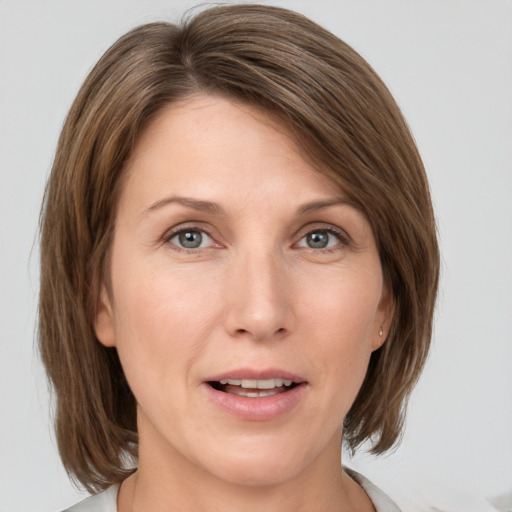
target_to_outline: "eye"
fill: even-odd
[[[343,242],[343,238],[341,234],[332,229],[325,229],[315,229],[310,231],[303,236],[297,245],[300,247],[304,247],[312,249],[329,249],[338,245]]]
[[[190,250],[205,248],[211,246],[213,242],[212,238],[205,232],[203,230],[191,228],[185,228],[171,234],[171,235],[168,239],[169,242],[175,245],[179,248]]]

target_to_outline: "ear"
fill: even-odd
[[[379,349],[383,345],[386,340],[392,321],[395,309],[395,300],[389,282],[385,279],[375,319],[375,332],[373,336],[372,351]]]
[[[95,332],[98,339],[105,347],[112,347],[116,346],[116,336],[113,312],[110,297],[104,283],[102,283],[97,305],[94,326]]]

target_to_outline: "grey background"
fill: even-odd
[[[364,454],[345,461],[372,478],[405,509],[416,512],[431,510],[477,512],[496,510],[487,499],[494,497],[494,506],[507,511],[504,495],[512,494],[512,96],[512,3],[508,0],[318,0],[267,2],[299,10],[333,31],[365,56],[393,91],[413,130],[429,174],[438,219],[443,257],[443,274],[432,355],[410,405],[409,423],[402,445],[395,453],[377,460]],[[44,185],[64,116],[88,70],[116,38],[133,26],[158,19],[176,20],[194,2],[115,0],[89,1],[44,0],[32,1],[0,0],[0,512],[56,511],[80,499],[61,468],[51,431],[49,400],[44,374],[35,350],[35,320],[38,285],[37,219]]]

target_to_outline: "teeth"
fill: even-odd
[[[261,382],[265,382],[267,381],[262,381],[246,379],[242,379],[241,383],[241,387],[247,389],[254,389],[258,388],[258,383]]]
[[[246,389],[264,389],[262,390],[272,389],[276,387],[291,386],[292,382],[291,380],[276,378],[261,380],[249,379],[244,379],[240,380],[236,379],[224,379],[220,381],[220,384],[225,385],[240,386]]]
[[[227,384],[240,386],[241,382],[241,380],[229,379],[224,379],[219,382],[224,385]]]
[[[236,395],[250,398],[265,397],[272,396],[278,394],[283,391],[276,389],[270,389],[254,390],[256,389],[247,390],[241,387],[236,387],[232,389],[231,393]]]

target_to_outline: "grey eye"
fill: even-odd
[[[201,247],[203,240],[203,235],[201,231],[197,230],[184,230],[179,233],[175,236],[179,245],[184,248],[189,249],[195,249]]]
[[[308,247],[316,249],[320,249],[325,248],[329,245],[330,237],[330,233],[324,230],[319,230],[311,232],[306,235],[306,242]]]
[[[216,246],[214,240],[209,236],[207,232],[202,229],[193,227],[185,227],[181,229],[178,229],[168,236],[167,241],[170,245],[174,246],[178,249],[184,249],[192,251],[195,250],[205,249]]]
[[[297,246],[306,248],[319,250],[326,249],[330,249],[343,244],[343,237],[332,229],[320,229],[314,229],[305,234],[298,243]]]

